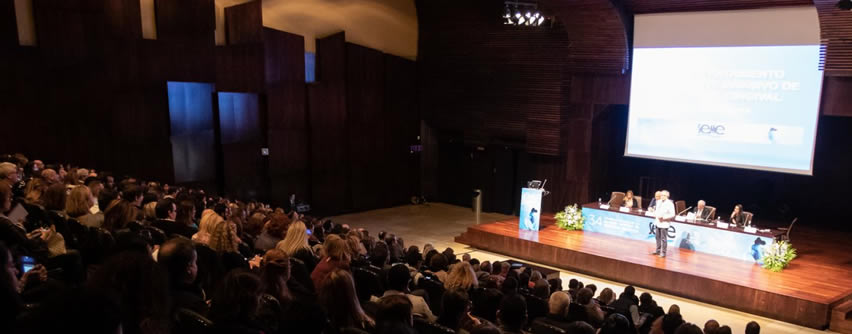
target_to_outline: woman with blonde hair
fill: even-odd
[[[238,247],[241,241],[237,236],[235,226],[233,222],[227,221],[217,214],[213,213],[212,218],[208,247],[217,253],[224,272],[228,272],[234,269],[240,268],[249,269],[249,262],[239,252]],[[253,261],[260,259],[256,257]]]
[[[284,239],[277,243],[275,248],[284,252],[289,256],[295,256],[295,254],[301,250],[305,250],[313,254],[310,246],[308,240],[307,230],[305,224],[301,221],[296,221],[291,223],[286,232]]]
[[[191,239],[196,242],[207,245],[210,241],[210,236],[212,233],[214,223],[217,221],[216,217],[218,217],[218,220],[223,220],[220,216],[210,209],[205,209],[202,213],[201,219],[199,224],[199,228],[198,232],[193,235]]]
[[[95,201],[94,197],[88,187],[75,187],[71,192],[66,202],[65,209],[66,213],[72,218],[76,219],[80,224],[91,227],[101,227],[104,222],[104,217],[102,214],[96,215],[92,214],[90,210],[94,205]]]
[[[460,262],[453,266],[444,283],[445,289],[459,289],[467,291],[478,286],[478,281],[471,265],[467,262]]]

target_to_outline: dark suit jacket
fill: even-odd
[[[699,218],[707,220],[711,218],[709,216],[711,212],[710,208],[705,207],[701,210],[700,210],[696,208],[694,211],[696,218]]]
[[[653,208],[655,209],[656,203],[656,199],[654,198],[652,198],[648,206],[648,209]]]
[[[192,227],[177,223],[173,221],[163,219],[159,219],[151,224],[151,225],[161,230],[169,237],[174,234],[178,234],[191,239],[193,234],[194,234],[198,231]]]

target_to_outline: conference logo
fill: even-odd
[[[699,123],[697,126],[697,130],[699,135],[706,136],[719,137],[725,135],[726,131],[726,127],[722,124],[717,124]]]
[[[676,228],[672,225],[670,224],[666,234],[668,239],[674,239],[676,236]],[[653,236],[656,232],[656,226],[653,221],[649,224],[649,234]]]

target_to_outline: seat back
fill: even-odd
[[[531,294],[525,293],[521,295],[525,298],[527,305],[527,309],[528,319],[535,319],[541,317],[546,316],[548,312],[548,301]]]
[[[175,333],[202,334],[211,333],[214,329],[214,325],[212,321],[201,315],[193,311],[183,308],[178,308],[173,316],[174,326],[172,329]]]
[[[747,211],[743,211],[743,213],[745,217],[744,220],[745,218],[744,226],[751,226],[753,217],[753,213]]]
[[[641,196],[635,196],[634,194],[634,208],[638,209],[642,209],[643,208],[642,203],[643,200]]]
[[[436,323],[430,322],[424,319],[415,316],[414,321],[414,329],[420,334],[452,334],[456,333],[453,329],[446,327]]]
[[[374,272],[362,267],[353,267],[352,271],[359,300],[363,303],[370,300],[371,296],[375,296],[380,297],[383,293],[381,289],[379,276]]]
[[[538,334],[566,334],[567,332],[561,328],[553,325],[545,321],[544,318],[538,318],[532,322],[531,328],[533,333]]]
[[[678,214],[685,210],[686,208],[686,202],[682,200],[678,200],[680,201],[675,201],[675,213]]]
[[[708,219],[710,220],[714,219],[715,216],[716,218],[716,208],[712,206],[704,206],[709,209],[710,209],[710,213]]]
[[[443,294],[445,289],[442,283],[434,278],[427,276],[425,276],[419,280],[418,288],[425,290],[429,297],[429,306],[434,314],[440,314]]]
[[[610,199],[608,202],[609,205],[614,206],[621,206],[625,193],[621,192],[612,192],[611,195]]]

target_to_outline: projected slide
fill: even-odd
[[[812,161],[823,73],[819,69],[819,45],[796,45],[792,46],[703,47],[669,48],[634,48],[626,155],[631,156],[802,174],[812,174]]]

